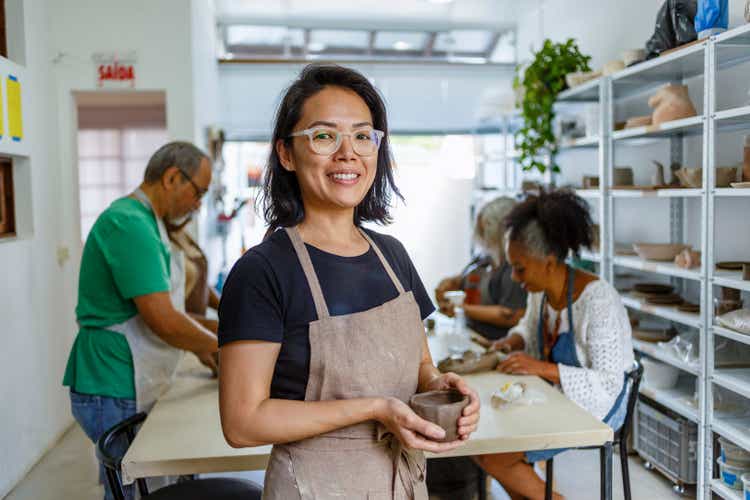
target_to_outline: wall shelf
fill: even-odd
[[[613,263],[618,266],[664,275],[700,281],[702,276],[699,270],[691,269],[684,269],[679,267],[673,263],[669,262],[661,262],[644,260],[638,257],[630,256],[614,256]]]

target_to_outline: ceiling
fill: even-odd
[[[342,57],[373,60],[446,60],[476,63],[514,63],[516,55],[514,29],[521,6],[534,6],[537,0],[331,0],[320,1],[312,0],[214,0],[221,47],[219,56],[224,60],[239,59]]]
[[[498,31],[512,29],[516,24],[519,13],[525,6],[535,5],[538,0],[327,0],[214,0],[217,18],[220,23],[280,24],[292,26],[339,28],[375,29],[384,28],[422,29],[441,30],[462,27],[486,28]]]

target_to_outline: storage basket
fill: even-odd
[[[635,448],[639,455],[674,482],[685,484],[695,484],[697,480],[697,454],[698,432],[697,425],[667,410],[661,410],[641,396],[636,407]]]

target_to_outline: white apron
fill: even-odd
[[[122,323],[105,327],[109,330],[123,334],[127,339],[133,361],[137,412],[150,411],[156,401],[169,387],[177,367],[185,352],[166,343],[151,330],[140,315],[137,315]],[[170,297],[175,309],[184,312],[185,284],[184,261],[184,253],[171,245],[163,221],[153,213],[152,203],[140,188],[132,194],[151,211],[156,221],[162,243],[170,250]]]

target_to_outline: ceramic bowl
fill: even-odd
[[[633,248],[638,255],[640,257],[645,260],[668,261],[673,261],[676,255],[680,253],[682,250],[691,248],[687,245],[681,244],[662,244],[644,243],[640,242],[633,244]]]
[[[445,430],[445,436],[440,442],[450,442],[458,439],[458,429],[457,422],[463,410],[469,403],[469,397],[455,390],[442,390],[416,394],[410,398],[409,404],[417,415],[439,426]]]
[[[575,87],[601,76],[600,70],[595,72],[577,72],[569,73],[565,76],[565,80],[569,88]]]
[[[626,50],[621,53],[622,59],[626,67],[644,61],[646,57],[645,49],[629,49],[631,50]]]

